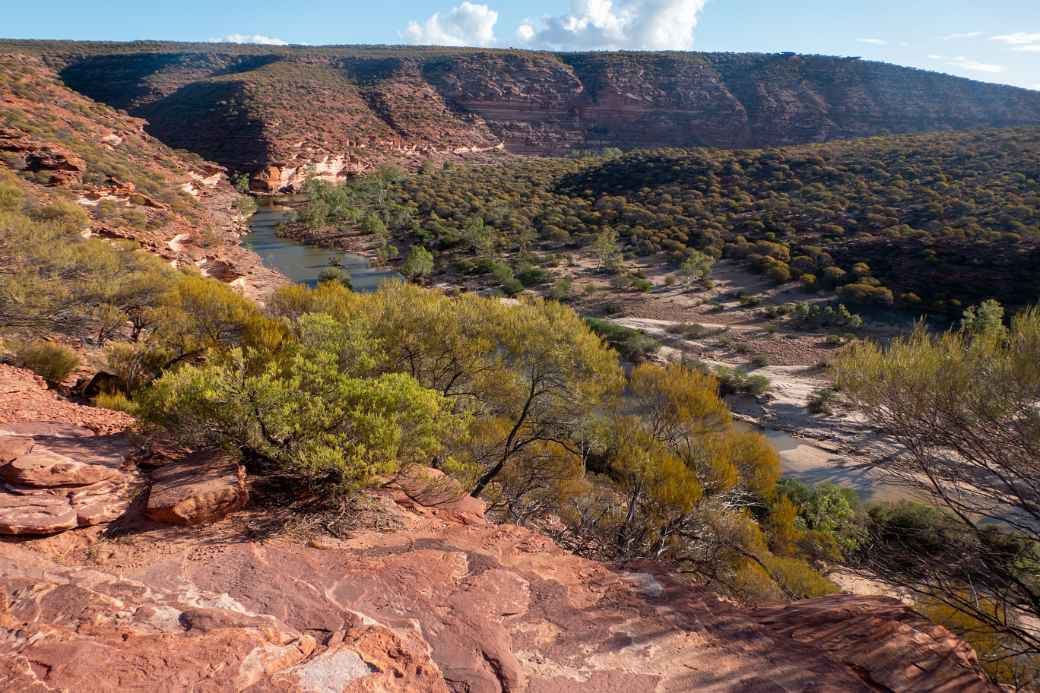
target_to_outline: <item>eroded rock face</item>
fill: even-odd
[[[425,159],[443,159],[498,151],[558,155],[574,148],[631,147],[766,147],[872,135],[989,127],[1029,126],[1040,122],[1040,96],[1036,92],[851,58],[786,54],[682,53],[567,53],[438,49],[253,47],[171,45],[101,46],[91,50],[55,41],[11,48],[38,51],[60,66],[64,83],[88,96],[147,119],[149,132],[173,147],[189,149],[236,171],[250,171],[255,192],[274,192],[295,188],[310,177],[336,177],[373,168],[387,162],[416,167]]]
[[[249,498],[245,482],[245,471],[234,458],[218,450],[206,450],[192,454],[180,461],[165,464],[151,474],[152,483],[146,511],[149,518],[158,522],[189,525],[212,521],[223,517],[229,513],[242,507]]]
[[[85,693],[136,689],[172,691],[384,691],[482,693],[615,693],[621,691],[832,691],[923,690],[992,691],[961,642],[888,599],[838,597],[755,611],[743,610],[643,564],[624,571],[569,555],[543,536],[517,527],[492,525],[477,516],[439,505],[423,506],[399,491],[371,495],[368,511],[393,516],[393,531],[357,530],[344,540],[323,534],[308,542],[276,536],[260,543],[247,538],[248,513],[206,527],[152,529],[78,552],[62,551],[63,566],[42,557],[47,547],[0,545],[0,678],[23,690],[67,689]]]
[[[80,182],[86,169],[86,164],[83,159],[69,150],[58,145],[36,141],[16,130],[7,128],[0,128],[0,151],[9,156],[21,158],[19,168],[36,173],[47,174],[50,185],[67,185]]]
[[[141,484],[136,468],[126,460],[131,448],[125,434],[96,436],[92,430],[61,424],[39,422],[0,425],[0,534],[18,534],[39,535],[110,522],[123,515]]]

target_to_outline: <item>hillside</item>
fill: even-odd
[[[377,210],[404,244],[422,243],[438,254],[437,269],[458,275],[481,275],[495,271],[492,265],[480,262],[475,229],[490,237],[491,248],[517,259],[523,248],[539,248],[545,270],[552,274],[562,253],[591,250],[599,233],[616,231],[625,250],[675,271],[692,250],[739,260],[780,283],[799,280],[809,289],[840,293],[851,302],[958,316],[964,307],[992,297],[1016,307],[1040,300],[1040,284],[1035,270],[1040,256],[1040,128],[883,137],[763,150],[645,150],[614,157],[574,159],[519,158],[500,166],[457,166],[389,182],[392,205]],[[360,185],[355,198],[364,204]]]
[[[279,281],[275,274],[260,265],[258,257],[240,248],[237,241],[245,231],[242,198],[231,188],[223,168],[187,152],[176,152],[146,133],[146,123],[68,89],[40,60],[23,54],[0,54],[0,175],[17,182],[16,187],[31,205],[77,212],[85,223],[83,236],[132,240],[150,252],[182,267],[192,267],[240,286],[258,296]]]
[[[189,149],[234,170],[252,173],[256,190],[272,191],[299,184],[307,175],[363,171],[388,158],[413,161],[496,151],[558,155],[571,149],[657,147],[767,147],[882,134],[1040,124],[1040,93],[852,58],[781,54],[637,53],[560,54],[466,49],[368,47],[313,48],[154,43],[113,44],[7,41],[3,47],[42,56],[71,88],[149,121],[149,132],[173,147]]]

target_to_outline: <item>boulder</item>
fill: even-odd
[[[394,494],[395,499],[400,503],[422,507],[439,509],[462,514],[483,517],[487,506],[483,500],[469,496],[457,481],[437,469],[420,465],[414,464],[403,467],[387,486]]]
[[[74,528],[111,522],[125,513],[139,485],[139,476],[135,468],[126,461],[131,447],[125,435],[96,436],[92,431],[72,426],[42,422],[8,424],[0,428],[0,534],[50,534]]]
[[[193,525],[216,520],[242,507],[248,499],[244,470],[233,457],[220,450],[204,450],[190,455],[182,460],[163,465],[152,473],[152,485],[146,512],[149,518],[158,522],[186,525]]]

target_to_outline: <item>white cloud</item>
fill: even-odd
[[[288,45],[287,41],[277,38],[256,34],[251,35],[239,34],[231,34],[215,39],[211,39],[211,42],[223,43],[246,44],[275,45],[281,46]]]
[[[1040,42],[1035,44],[1015,46],[1012,50],[1022,52],[1040,52]]]
[[[526,20],[518,26],[516,34],[518,39],[522,42],[527,43],[533,40],[537,32],[532,22]]]
[[[982,62],[962,56],[953,57],[931,54],[927,56],[933,60],[941,61],[948,66],[971,72],[1000,73],[1006,70],[1005,66],[987,63]]]
[[[855,40],[860,43],[875,45],[887,45],[887,41],[883,39],[870,37],[871,38],[859,38]]]
[[[476,4],[465,1],[443,14],[435,13],[422,23],[414,21],[410,22],[404,34],[409,43],[424,45],[478,46],[488,46],[495,42],[494,28],[499,16],[497,12],[482,4]]]
[[[1012,46],[1040,43],[1040,33],[1015,32],[1011,34],[992,36],[990,40],[999,41]]]
[[[518,38],[534,46],[552,49],[635,49],[658,50],[690,50],[694,43],[694,32],[706,0],[600,0],[572,0],[570,14],[542,18],[536,27],[533,22],[525,22],[518,31]]]
[[[976,31],[974,32],[951,33],[940,38],[945,41],[964,39],[975,38],[980,36],[984,33]]]

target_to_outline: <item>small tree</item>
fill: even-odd
[[[686,280],[687,284],[691,285],[696,282],[704,280],[710,273],[715,263],[714,258],[697,250],[691,250],[679,269],[679,274],[683,276]]]
[[[593,250],[600,263],[601,268],[611,271],[617,271],[620,267],[622,260],[622,255],[617,232],[611,228],[607,228],[599,233],[593,243]]]
[[[429,276],[433,271],[434,265],[434,261],[432,253],[424,247],[419,245],[414,245],[411,249],[402,266],[402,271],[405,276],[414,281],[419,278]]]

